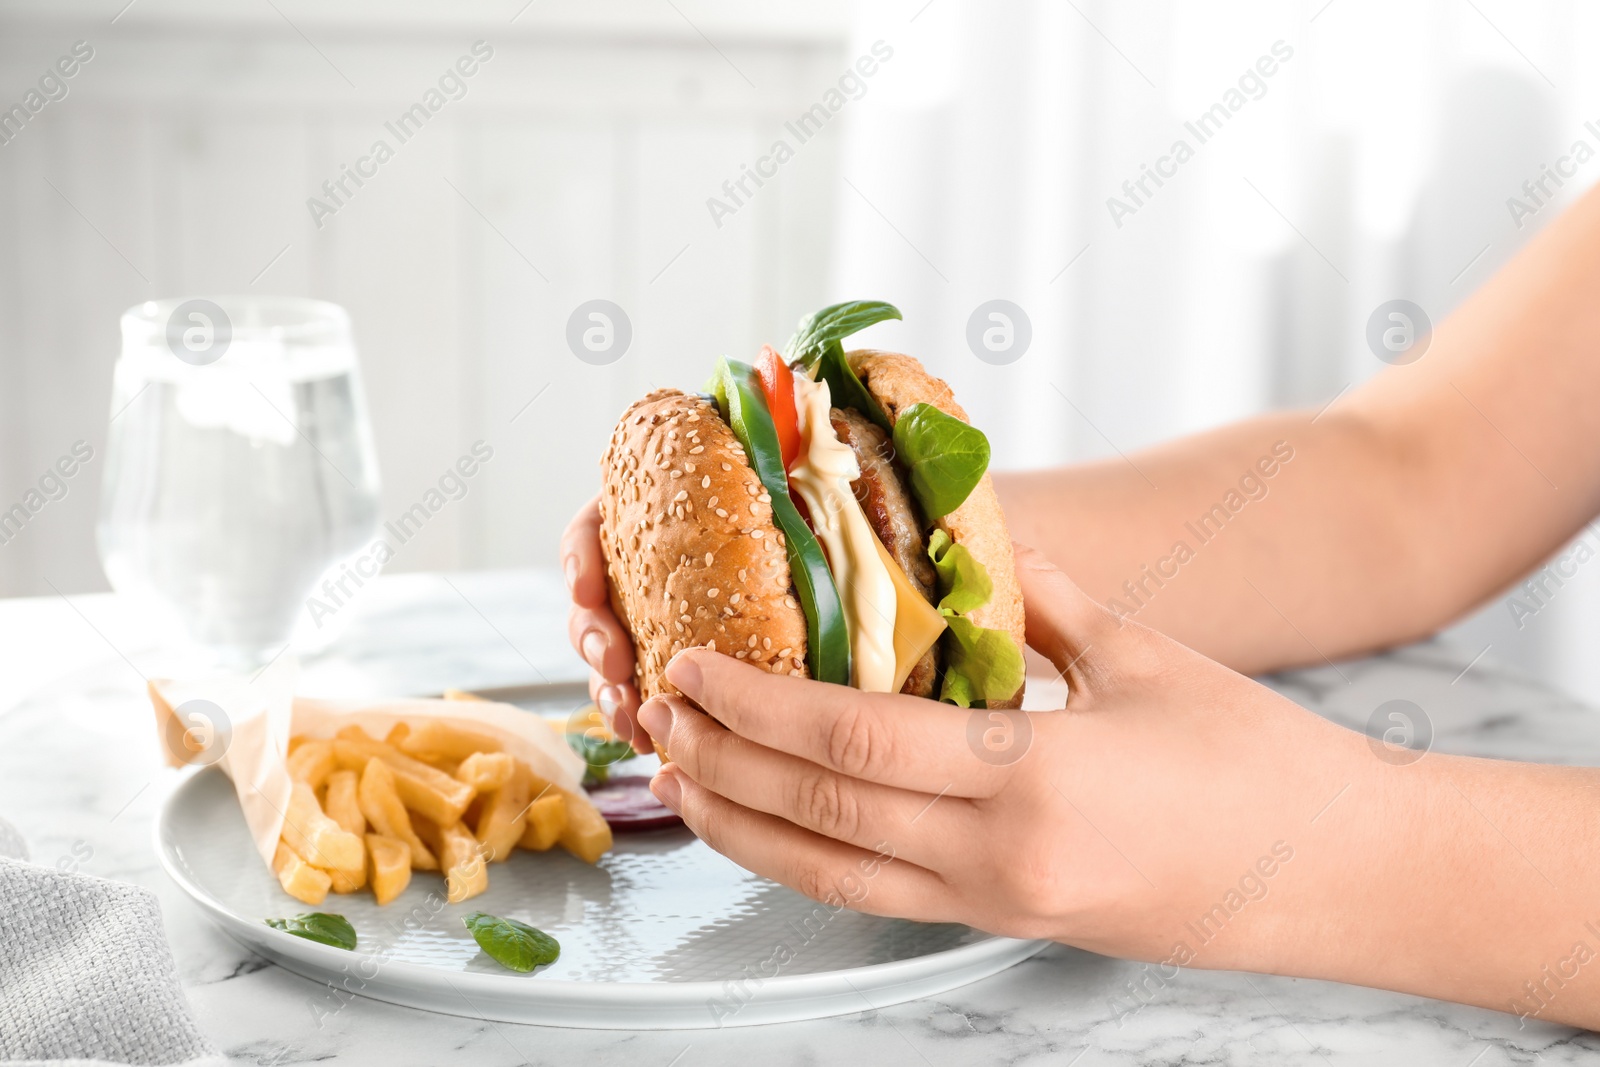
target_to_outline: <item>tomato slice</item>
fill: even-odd
[[[792,372],[777,350],[769,345],[764,345],[754,365],[763,389],[778,439],[785,471],[790,470],[798,457],[802,443],[799,431]]]

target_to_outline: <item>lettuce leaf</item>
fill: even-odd
[[[964,546],[954,543],[945,531],[935,529],[929,540],[928,554],[935,567],[941,599],[937,607],[947,621],[944,677],[940,700],[964,707],[1013,697],[1024,681],[1025,661],[1010,632],[978,626],[965,615],[988,602],[994,589],[986,570]]]
[[[980,702],[1003,701],[1013,696],[1024,681],[1025,662],[1009,632],[979,627],[964,616],[953,615],[947,618],[949,626],[945,649],[945,673],[940,700],[966,708]]]

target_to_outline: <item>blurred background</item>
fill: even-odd
[[[1600,40],[1600,10],[1573,3],[1450,0],[1179,4],[1052,0],[737,3],[732,0],[106,0],[16,0],[0,5],[0,110],[21,104],[62,55],[78,56],[77,72],[0,133],[0,506],[11,507],[79,440],[103,456],[122,311],[153,298],[231,294],[317,297],[348,308],[363,369],[385,521],[407,512],[479,441],[493,456],[389,564],[389,573],[552,565],[564,521],[596,488],[596,460],[618,412],[648,387],[701,383],[714,357],[783,342],[802,313],[848,296],[891,300],[906,314],[860,339],[913,352],[949,381],[994,443],[997,466],[1028,467],[1111,455],[1278,405],[1319,407],[1383,367],[1365,341],[1366,320],[1382,302],[1407,298],[1438,322],[1600,173],[1600,159],[1572,164],[1534,200],[1523,190],[1581,141],[1600,149],[1600,70],[1582,61]],[[1583,570],[1520,627],[1501,598],[1448,637],[1599,701],[1600,576]],[[0,596],[37,596],[108,589],[94,540],[103,464],[95,460],[0,550]],[[976,358],[965,337],[974,310],[996,298],[1020,307],[1032,334],[1021,357],[1000,365]],[[574,357],[567,320],[589,300],[613,301],[632,329],[622,358],[599,366]],[[1159,165],[1179,137],[1195,148],[1191,159]],[[440,82],[466,56],[475,73]],[[426,119],[395,127],[421,101]]]

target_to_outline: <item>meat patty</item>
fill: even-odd
[[[853,410],[832,408],[829,420],[839,440],[853,448],[862,474],[851,487],[877,537],[917,590],[931,603],[936,603],[936,574],[928,553],[921,515],[906,490],[903,475],[896,469],[894,448],[887,434],[869,419]],[[900,692],[913,695],[933,698],[939,666],[936,646],[928,651],[912,670]]]

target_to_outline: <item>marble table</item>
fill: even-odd
[[[312,1011],[325,989],[258,958],[212,927],[158,868],[151,846],[152,815],[177,774],[163,768],[142,687],[174,662],[173,648],[125,600],[106,596],[0,601],[0,814],[21,829],[36,861],[145,885],[159,894],[175,956],[197,1018],[221,1048],[238,1062],[283,1065],[313,1061],[394,1065],[470,1062],[476,1067],[572,1062],[689,1067],[724,1063],[1079,1064],[1217,1063],[1474,1065],[1579,1063],[1600,1052],[1600,1035],[1417,998],[1322,982],[1189,970],[1145,993],[1145,1005],[1129,1013],[1126,986],[1143,975],[1142,966],[1057,946],[1000,975],[934,998],[810,1023],[692,1032],[605,1032],[518,1026],[426,1013],[359,998],[320,1020]],[[333,651],[307,663],[305,692],[358,695],[417,693],[581,678],[582,666],[565,644],[563,590],[551,571],[394,576],[369,585]],[[1462,650],[1429,642],[1370,659],[1282,675],[1269,683],[1304,705],[1358,730],[1386,700],[1411,700],[1430,718],[1437,751],[1600,765],[1600,714]]]

